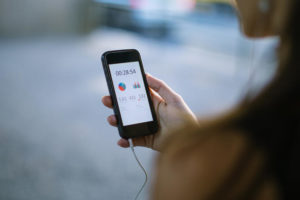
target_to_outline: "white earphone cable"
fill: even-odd
[[[141,168],[145,175],[145,180],[143,184],[139,190],[135,197],[135,200],[137,200],[140,194],[144,188],[148,180],[148,176],[146,171],[141,163],[138,158],[135,152],[133,143],[132,139],[129,139],[129,141],[130,147],[137,162],[140,168]]]

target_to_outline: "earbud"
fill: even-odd
[[[258,5],[259,10],[263,13],[268,13],[269,9],[270,9],[270,5],[269,0],[259,0]]]

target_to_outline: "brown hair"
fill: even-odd
[[[299,174],[300,132],[300,80],[299,73],[300,61],[299,57],[300,51],[300,25],[298,19],[300,19],[300,2],[297,0],[291,0],[289,15],[285,26],[280,34],[281,38],[281,42],[278,53],[279,61],[279,65],[277,73],[272,82],[254,99],[250,101],[245,100],[240,107],[241,116],[235,119],[235,125],[243,129],[254,142],[264,149],[268,156],[268,162],[267,171],[272,173],[279,181],[285,199],[291,199],[298,189],[297,186],[300,178]]]
[[[292,5],[290,6],[289,15],[285,25],[280,34],[281,40],[278,51],[279,65],[277,73],[271,83],[265,87],[263,91],[253,99],[245,98],[236,109],[224,116],[204,124],[200,128],[188,125],[181,130],[173,134],[169,139],[165,141],[164,149],[168,148],[168,144],[174,144],[183,146],[189,144],[187,141],[194,143],[198,141],[191,138],[196,136],[202,137],[208,136],[213,132],[226,132],[226,130],[239,130],[249,138],[252,142],[252,146],[263,150],[266,155],[266,163],[262,172],[257,174],[257,180],[269,175],[275,177],[279,183],[283,195],[286,199],[290,199],[298,191],[299,175],[300,168],[299,164],[300,152],[300,80],[299,76],[300,58],[298,55],[300,52],[300,25],[298,20],[300,19],[300,0],[291,0]],[[181,134],[183,129],[186,134]]]

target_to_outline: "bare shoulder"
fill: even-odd
[[[245,154],[249,149],[251,145],[249,140],[243,132],[235,130],[229,130],[225,131],[210,132],[203,134],[201,133],[193,132],[189,134],[182,133],[179,137],[170,138],[170,141],[167,146],[162,152],[161,157],[161,162],[165,161],[180,165],[181,161],[190,162],[201,163],[201,168],[207,166],[212,169],[209,165],[213,165],[216,167],[218,167],[217,163],[222,163],[224,170],[224,165],[227,166],[232,164],[235,159],[239,159],[241,154]],[[202,161],[206,161],[203,164]]]
[[[221,195],[225,199],[231,199],[248,192],[249,187],[258,180],[255,179],[262,172],[265,160],[263,152],[255,147],[242,131],[234,130],[227,130],[227,131],[207,133],[205,136],[197,134],[197,132],[190,134],[186,137],[184,135],[172,138],[168,145],[160,155],[157,162],[156,178],[154,188],[155,199],[192,199],[213,198],[220,199]]]

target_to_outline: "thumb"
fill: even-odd
[[[167,103],[173,102],[173,101],[177,100],[178,96],[166,83],[161,80],[158,79],[148,74],[146,74],[146,76],[149,87],[159,94],[164,100]]]

